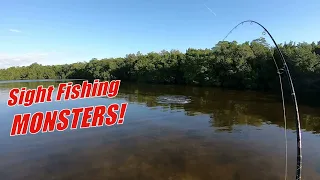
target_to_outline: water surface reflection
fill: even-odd
[[[284,179],[284,135],[281,103],[272,95],[266,95],[262,93],[227,91],[217,89],[169,86],[140,86],[128,84],[122,84],[117,99],[98,98],[40,104],[25,108],[18,107],[8,108],[5,103],[7,96],[8,89],[14,86],[37,86],[35,82],[27,84],[9,84],[1,86],[1,102],[0,113],[2,117],[0,129],[0,171],[1,179],[15,180],[26,179],[34,180],[41,179],[57,179],[61,180],[74,179],[102,179],[115,180],[119,179],[164,180],[197,180],[220,179],[232,180],[239,179],[253,180],[258,179]],[[24,136],[8,137],[13,115],[19,113],[40,111],[95,105],[107,105],[113,102],[126,102],[130,102],[127,112],[124,125],[118,126],[87,129]],[[302,116],[303,136],[303,179],[320,179],[319,124],[319,108],[300,106]],[[289,178],[293,180],[295,172],[295,140],[293,114],[289,112],[288,126],[292,129],[288,132],[289,162]],[[191,98],[191,102],[186,104],[165,104],[157,102],[157,97],[166,95],[183,95]],[[53,82],[47,82],[49,86]]]

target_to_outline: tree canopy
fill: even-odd
[[[266,43],[265,38],[260,38],[250,42],[246,42],[241,44],[236,42],[221,41],[214,47],[210,49],[197,49],[191,48],[187,49],[185,53],[175,50],[168,51],[164,50],[158,53],[154,52],[143,54],[139,52],[135,54],[129,54],[125,57],[119,58],[92,59],[88,62],[80,62],[71,64],[57,65],[42,65],[35,63],[28,66],[16,67],[12,67],[0,70],[0,80],[42,79],[100,79],[104,80],[119,79],[123,81],[152,83],[167,84],[184,84],[189,85],[212,86],[249,89],[271,89],[278,86],[278,79],[273,59],[273,56],[280,67],[281,63],[280,57],[275,48]],[[313,90],[320,91],[320,41],[317,43],[297,43],[291,42],[279,45],[287,61],[297,88],[305,90]]]

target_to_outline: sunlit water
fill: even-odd
[[[58,83],[52,82],[21,82],[17,83],[0,83],[0,178],[6,180],[37,180],[50,179],[67,180],[71,179],[80,180],[98,180],[102,179],[115,180],[206,180],[213,179],[231,180],[284,179],[285,165],[285,148],[282,107],[278,97],[261,93],[235,91],[206,88],[167,86],[121,84],[119,96],[113,99],[103,98],[94,98],[38,104],[28,107],[7,107],[7,103],[9,88],[26,86],[32,88],[42,84],[46,86]],[[10,137],[9,134],[14,114],[20,113],[55,110],[96,105],[107,105],[114,103],[129,102],[124,124],[111,127],[72,130],[42,134]],[[320,108],[300,104],[300,111],[304,130],[302,134],[303,154],[303,179],[320,179],[320,138],[318,134],[320,130]],[[294,179],[296,158],[296,143],[292,107],[288,103],[288,179]],[[174,104],[159,102],[159,98],[167,95],[184,96],[189,98],[188,102]]]

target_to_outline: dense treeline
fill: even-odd
[[[159,53],[151,52],[147,54],[142,54],[139,52],[135,54],[130,54],[123,58],[98,59],[94,58],[88,62],[80,62],[71,64],[59,65],[45,66],[35,63],[29,66],[17,67],[12,67],[0,70],[0,80],[37,79],[102,79],[106,80],[115,79],[120,79],[123,81],[152,83],[175,84],[183,84],[253,89],[269,89],[278,86],[278,81],[275,66],[273,62],[273,56],[281,67],[280,57],[276,50],[267,44],[264,38],[260,38],[249,42],[240,44],[235,41],[231,42],[224,41],[220,42],[214,47],[210,49],[194,49],[190,48],[184,53],[175,50],[167,51],[164,50]],[[286,43],[279,46],[283,52],[287,61],[296,85],[297,89],[320,90],[320,41],[317,43]]]

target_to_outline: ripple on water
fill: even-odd
[[[161,96],[157,97],[157,102],[163,104],[187,104],[191,102],[191,99],[189,97],[178,95],[164,95],[166,96]]]

